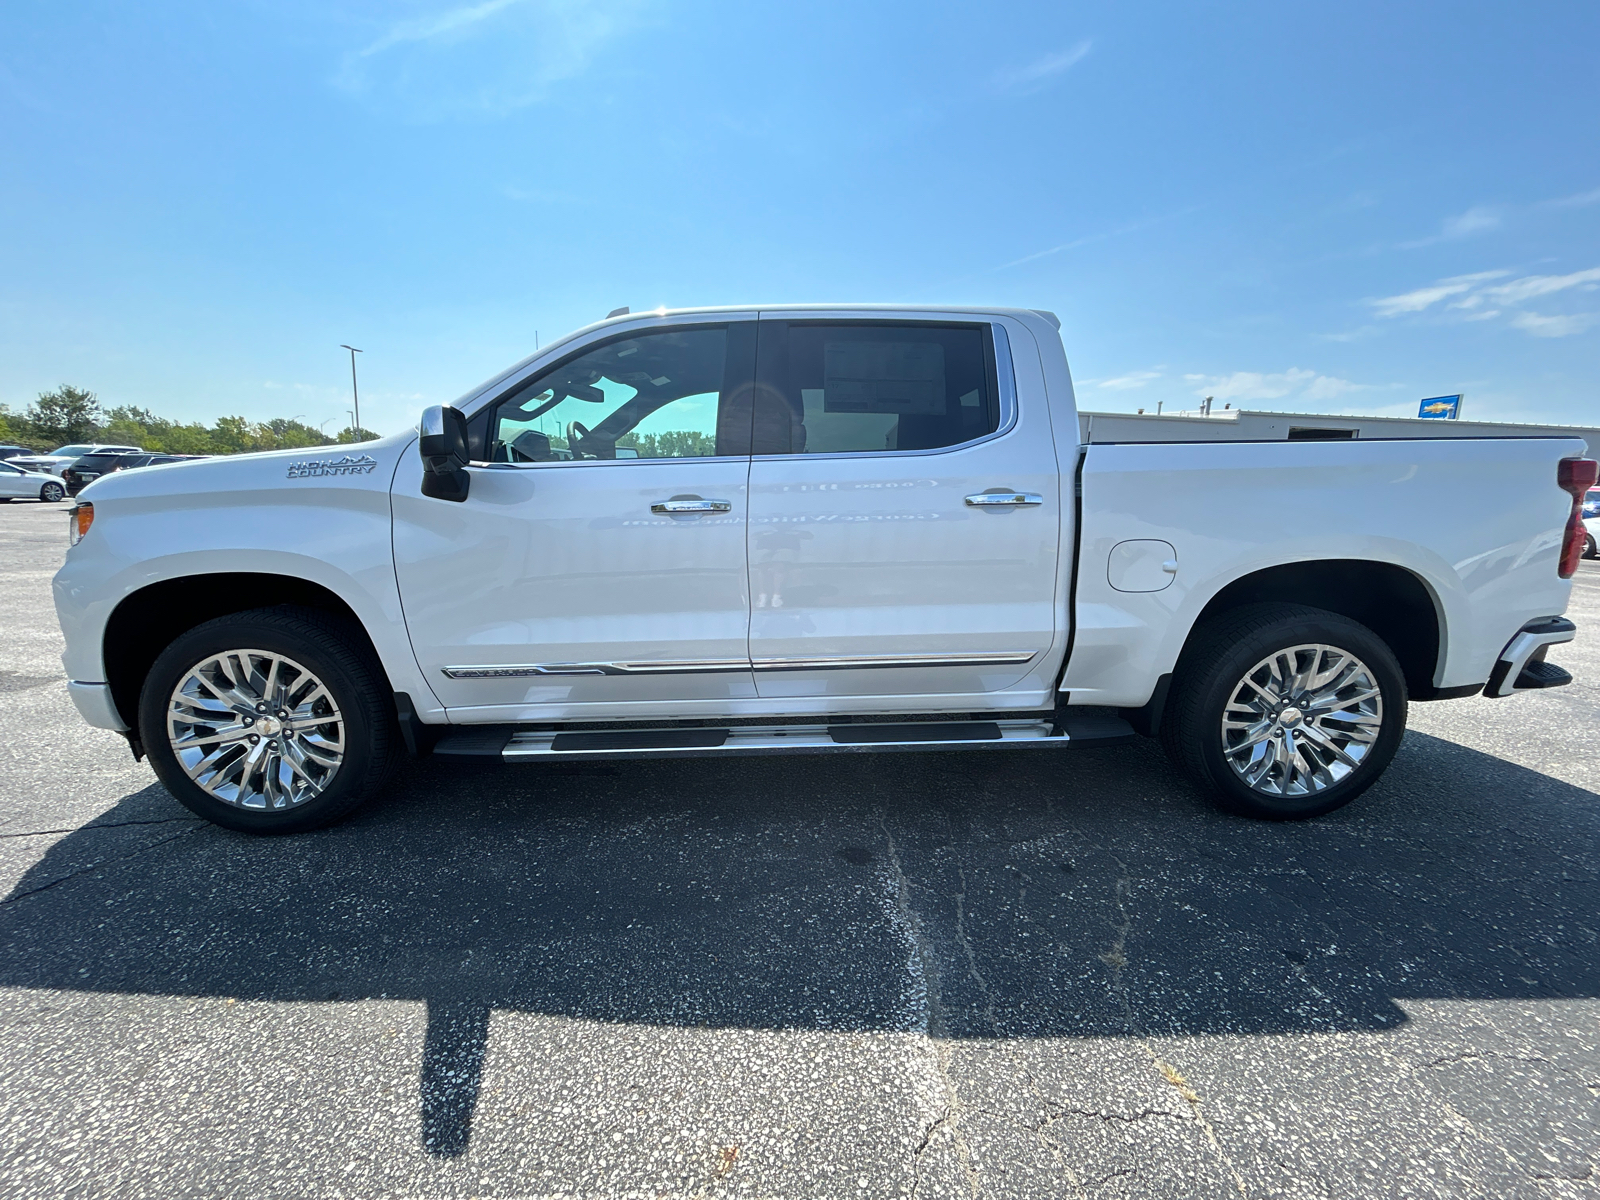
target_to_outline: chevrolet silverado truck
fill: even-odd
[[[1345,804],[1375,782],[1397,751],[1410,703],[1547,688],[1571,680],[1545,653],[1575,634],[1563,612],[1585,536],[1578,508],[1597,471],[1576,437],[1100,445],[1082,438],[1057,319],[1036,310],[794,306],[621,314],[572,334],[421,419],[420,429],[366,443],[202,460],[111,474],[88,485],[70,516],[71,547],[54,583],[71,696],[90,725],[120,731],[189,809],[233,830],[282,833],[327,824],[379,792],[404,753],[493,757],[516,765],[613,758],[914,751],[1046,752],[1154,736],[1200,789],[1232,811],[1269,819],[1312,817]]]

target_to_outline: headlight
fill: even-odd
[[[91,502],[81,502],[69,511],[69,545],[74,546],[78,544],[90,529],[94,518],[94,508]]]

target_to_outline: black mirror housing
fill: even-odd
[[[467,498],[470,486],[470,474],[465,470],[469,462],[467,419],[458,409],[447,406],[431,406],[425,410],[421,421],[418,448],[423,461],[424,472],[421,487],[422,495],[459,503]]]

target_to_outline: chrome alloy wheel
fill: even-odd
[[[304,666],[283,655],[258,649],[237,649],[207,657],[183,675],[168,703],[167,732],[175,757],[190,779],[207,793],[234,807],[270,811],[294,808],[318,796],[328,786],[343,762],[345,746],[344,720],[327,687]]]
[[[1325,644],[1306,644],[1278,650],[1245,673],[1224,708],[1221,724],[1222,750],[1229,765],[1248,787],[1267,795],[1307,796],[1334,786],[1360,767],[1378,738],[1384,720],[1381,690],[1371,669],[1348,651]]]

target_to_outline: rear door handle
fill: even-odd
[[[732,506],[731,502],[724,500],[692,498],[676,498],[651,504],[651,512],[655,514],[675,514],[720,513],[731,511]]]
[[[983,508],[996,507],[1014,507],[1037,506],[1043,503],[1042,495],[1035,493],[1004,491],[993,491],[969,495],[964,498],[966,506]]]

